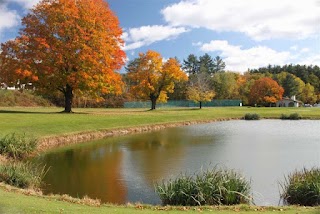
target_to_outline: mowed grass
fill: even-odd
[[[258,114],[263,118],[280,118],[280,114],[286,114],[297,113],[305,119],[320,119],[320,108],[257,108],[243,107],[205,108],[201,110],[197,109],[187,108],[158,109],[154,111],[150,111],[147,109],[73,109],[75,114],[66,114],[58,113],[64,109],[58,108],[20,108],[16,107],[8,108],[0,107],[0,137],[10,133],[24,133],[37,138],[79,133],[88,131],[107,130],[140,126],[171,123],[187,121],[203,121],[228,118],[241,118],[247,113],[254,113]],[[175,214],[186,213],[265,213],[265,214],[278,213],[294,214],[299,213],[320,213],[319,207],[312,208],[296,207],[259,207],[237,206],[229,206],[216,208],[210,207],[202,207],[188,208],[180,207],[174,208],[150,206],[146,207],[136,206],[127,206],[105,205],[98,207],[74,204],[53,199],[49,197],[42,197],[28,196],[18,193],[8,191],[0,187],[0,213],[134,213],[171,213]]]
[[[0,107],[0,136],[15,132],[24,133],[39,138],[44,137],[78,133],[89,131],[108,130],[120,128],[125,128],[158,124],[162,124],[189,121],[195,121],[210,120],[228,118],[241,118],[247,113],[254,113],[259,114],[261,118],[280,118],[281,114],[286,114],[297,113],[304,119],[320,119],[320,108],[264,108],[242,107],[224,107],[204,108],[200,110],[195,108],[177,108],[159,109],[152,111],[145,109],[72,109],[76,113],[70,114],[58,113],[64,109],[58,108],[36,108]]]
[[[154,206],[132,205],[125,206],[109,205],[103,205],[99,207],[84,205],[74,204],[62,201],[59,201],[49,197],[27,196],[20,193],[16,193],[5,191],[4,188],[0,187],[0,213],[6,213],[10,214],[21,213],[77,213],[88,213],[93,214],[97,213],[136,214],[161,213],[177,214],[188,213],[215,213],[226,214],[230,213],[245,214],[257,213],[270,214],[278,213],[289,214],[318,214],[320,210],[320,207],[298,207],[294,206],[288,207],[257,207],[244,205],[236,206],[205,207],[168,207]]]

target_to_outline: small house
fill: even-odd
[[[276,102],[276,107],[299,107],[303,105],[302,101],[296,100],[295,96],[293,96],[290,98],[286,97]]]

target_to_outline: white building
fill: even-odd
[[[300,101],[295,99],[297,98],[294,96],[293,96],[290,98],[286,97],[281,100],[280,100],[276,102],[276,107],[298,107],[302,106],[303,103]]]

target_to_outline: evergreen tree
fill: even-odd
[[[225,72],[225,68],[226,66],[224,61],[218,56],[216,56],[213,61],[214,69],[213,68],[214,73],[221,72]]]

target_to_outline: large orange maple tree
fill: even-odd
[[[1,70],[2,76],[9,80],[16,78],[21,80],[33,82],[39,91],[48,92],[55,90],[59,90],[64,94],[65,100],[65,112],[71,112],[73,94],[75,90],[84,91],[98,97],[103,93],[121,93],[123,83],[118,72],[124,64],[126,55],[122,49],[123,41],[121,38],[122,30],[119,26],[119,20],[104,0],[41,0],[22,20],[23,26],[15,40],[4,43],[1,48],[2,49],[1,58],[3,62]]]
[[[259,79],[254,82],[250,89],[250,96],[249,94],[250,103],[253,104],[265,105],[266,106],[276,102],[281,99],[284,92],[284,90],[276,81],[271,78],[267,77],[264,77]]]
[[[174,86],[176,82],[183,81],[187,81],[188,77],[181,69],[179,62],[174,58],[169,58],[165,63],[162,57],[159,53],[155,51],[150,50],[145,53],[140,53],[138,58],[137,58],[130,63],[127,68],[128,73],[128,77],[131,82],[131,87],[130,89],[132,94],[141,99],[147,99],[151,100],[151,110],[156,109],[156,101],[166,101],[168,97],[167,98],[167,93],[172,93],[174,90]]]

